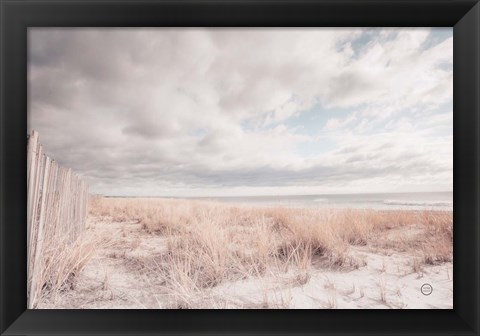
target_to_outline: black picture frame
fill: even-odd
[[[480,4],[474,0],[299,0],[228,0],[224,1],[208,0],[147,1],[143,0],[97,1],[86,0],[58,1],[0,0],[1,44],[0,182],[0,273],[0,334],[5,335],[131,335],[154,334],[162,335],[183,334],[222,335],[245,334],[259,335],[316,334],[348,335],[352,334],[439,335],[479,335],[479,245],[479,185],[480,85]],[[454,308],[450,310],[277,310],[217,310],[179,311],[175,310],[26,310],[26,168],[27,74],[27,27],[45,27],[49,26],[62,27],[153,26],[172,26],[223,27],[244,26],[267,27],[376,27],[423,27],[454,27],[454,261]]]

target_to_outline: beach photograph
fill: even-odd
[[[453,309],[453,28],[28,28],[27,219],[27,305],[29,309]]]

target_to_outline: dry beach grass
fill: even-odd
[[[204,201],[144,198],[96,198],[91,199],[89,207],[89,226],[87,233],[109,246],[88,268],[85,275],[78,278],[78,290],[72,289],[53,298],[47,294],[40,307],[87,308],[114,308],[118,305],[128,308],[293,308],[301,307],[338,308],[374,308],[379,305],[394,308],[406,308],[409,303],[399,284],[423,277],[427,274],[450,278],[452,259],[453,216],[451,211],[387,211],[348,209],[324,209],[273,207],[252,207]],[[122,289],[128,282],[119,275],[121,268],[125,278],[132,276],[148,288],[129,297]],[[449,294],[450,280],[446,283],[445,296]],[[111,294],[110,303],[104,292],[109,290]]]

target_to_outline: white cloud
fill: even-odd
[[[249,190],[300,190],[342,188],[358,188],[372,181],[382,181],[376,184],[394,186],[399,175],[414,189],[428,179],[430,187],[441,181],[448,187],[451,174],[451,140],[448,136],[451,113],[437,114],[436,110],[452,101],[452,37],[429,48],[424,47],[430,33],[429,29],[389,29],[378,31],[354,29],[31,29],[30,34],[29,59],[30,110],[28,127],[37,129],[48,153],[62,163],[84,174],[91,182],[94,191],[109,193],[163,194],[167,193],[234,192]],[[299,117],[319,104],[325,107],[325,113],[334,108],[349,110],[346,116],[329,115],[316,134],[306,134],[301,127],[290,127],[288,120]],[[325,138],[335,147],[320,151],[313,157],[304,157],[296,150],[304,145],[320,143]],[[357,150],[347,151],[352,144],[357,146]]]

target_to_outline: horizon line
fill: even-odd
[[[335,193],[301,194],[279,194],[257,195],[223,195],[191,196],[183,196],[161,195],[144,195],[140,196],[130,195],[109,195],[97,194],[93,193],[90,195],[95,195],[104,197],[115,198],[177,198],[181,199],[186,198],[225,198],[248,197],[277,197],[300,196],[322,196],[345,195],[367,195],[390,194],[409,194],[432,193],[453,193],[453,189],[448,191],[422,191],[400,192],[363,192],[341,193]]]

